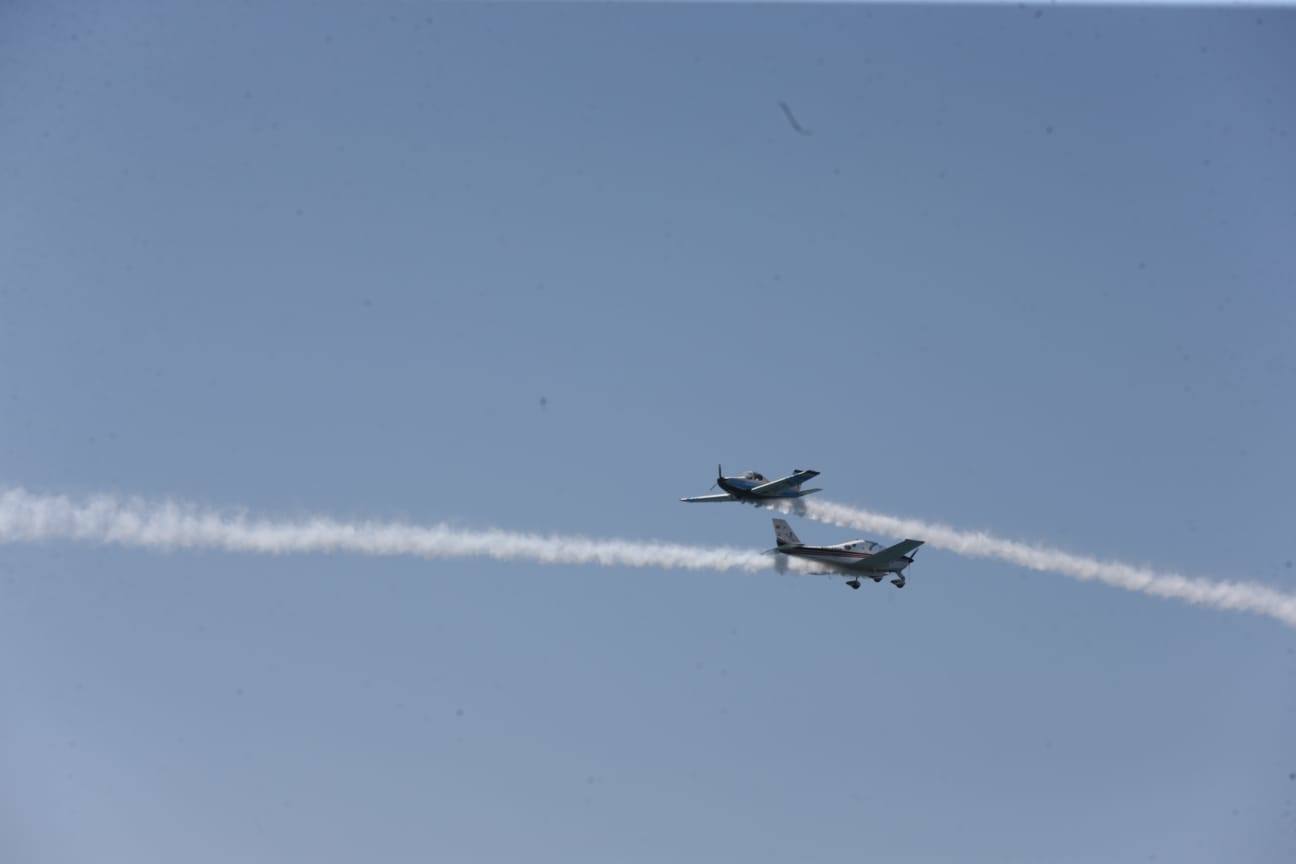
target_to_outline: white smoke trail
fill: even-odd
[[[442,524],[424,526],[395,522],[346,522],[320,517],[291,521],[252,519],[241,513],[222,513],[173,502],[154,502],[100,495],[77,501],[64,496],[33,494],[19,488],[0,491],[0,543],[62,539],[163,550],[204,549],[273,554],[350,552],[370,555],[436,558],[485,557],[500,560],[523,560],[553,564],[589,564],[719,571],[757,571],[770,568],[774,563],[768,555],[733,548],[692,546],[648,541],[598,540],[576,536],[517,533],[495,529],[465,530]]]
[[[204,549],[273,554],[350,552],[369,555],[438,558],[481,557],[555,564],[583,564],[723,571],[761,571],[776,563],[766,555],[741,549],[510,532],[496,529],[466,530],[443,524],[423,526],[397,522],[347,522],[321,517],[293,520],[252,519],[241,513],[224,513],[173,502],[153,502],[100,495],[80,500],[7,488],[0,491],[0,543],[62,539],[163,550]],[[1246,611],[1269,616],[1296,628],[1296,597],[1257,583],[1208,580],[1102,560],[913,519],[897,517],[824,501],[799,501],[775,507],[829,524],[897,537],[910,537],[971,557],[994,558],[1037,570],[1221,609]],[[791,569],[805,572],[802,562],[790,561]]]
[[[775,507],[824,523],[900,538],[922,539],[931,546],[949,550],[965,556],[998,559],[1038,571],[1055,573],[1083,581],[1095,581],[1123,589],[1219,609],[1246,611],[1272,617],[1291,627],[1296,627],[1296,596],[1253,582],[1208,580],[1111,561],[1104,561],[1051,548],[1003,539],[983,532],[963,531],[941,524],[883,514],[821,500],[799,500],[789,505]]]

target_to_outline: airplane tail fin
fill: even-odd
[[[791,528],[787,521],[779,518],[773,518],[773,522],[776,539],[778,547],[794,546],[798,546],[802,545],[800,540]]]

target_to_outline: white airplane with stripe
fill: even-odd
[[[860,539],[829,546],[810,546],[803,544],[785,520],[776,517],[773,522],[777,544],[770,552],[819,562],[825,566],[824,572],[848,576],[847,583],[852,589],[859,589],[861,577],[870,578],[879,583],[887,573],[895,576],[890,583],[901,589],[905,584],[904,569],[913,563],[914,552],[924,541],[907,539],[885,549],[876,542]]]

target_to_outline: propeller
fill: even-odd
[[[723,476],[721,464],[718,464],[717,469],[717,479],[710,488],[713,489],[717,488],[720,480]]]

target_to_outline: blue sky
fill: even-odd
[[[0,12],[0,477],[38,492],[161,495],[285,516],[314,512],[768,548],[768,518],[745,507],[685,507],[676,498],[705,491],[715,469],[817,467],[828,498],[1201,576],[1249,578],[1293,590],[1296,179],[1291,12],[1245,10],[397,4],[380,16],[332,3],[248,9],[17,3]],[[904,591],[805,578],[410,560],[151,553],[53,543],[0,549],[0,858],[19,861],[679,860],[1288,861],[1296,850],[1296,636],[1268,619],[1202,610],[928,549]],[[807,543],[848,539],[838,528],[800,522]]]

